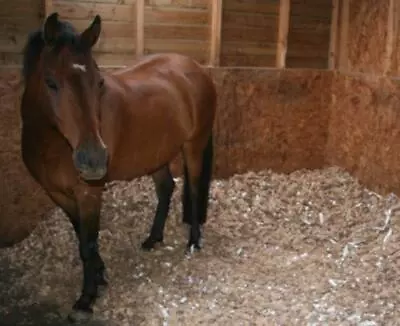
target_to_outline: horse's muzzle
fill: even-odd
[[[75,167],[79,172],[81,177],[86,180],[89,181],[99,180],[105,177],[107,171],[108,159],[108,155],[107,148],[102,144],[96,141],[92,140],[88,140],[88,141],[81,143],[81,145],[77,147],[73,154],[73,160]]]

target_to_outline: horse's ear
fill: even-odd
[[[55,43],[60,32],[60,23],[58,18],[59,16],[57,12],[55,12],[50,15],[47,18],[44,24],[43,31],[43,38],[46,43],[50,45],[52,45]]]
[[[96,15],[90,26],[84,31],[81,34],[81,41],[84,46],[84,47],[89,48],[93,47],[95,45],[99,38],[101,31],[101,17],[98,15]]]

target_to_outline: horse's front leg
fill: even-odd
[[[79,243],[79,252],[83,267],[83,282],[81,295],[74,305],[72,311],[69,315],[69,320],[75,322],[83,322],[91,318],[92,312],[92,307],[98,295],[98,287],[104,280],[102,273],[104,272],[104,264],[99,254],[98,243],[99,224],[101,205],[101,195],[102,189],[96,188],[83,187],[75,190],[75,194],[79,213],[79,220],[75,223],[74,227],[78,237]]]

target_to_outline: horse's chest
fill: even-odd
[[[71,155],[68,155],[69,150],[63,143],[51,138],[47,139],[43,137],[39,137],[31,132],[23,132],[21,145],[23,161],[31,175],[44,187],[53,187],[66,182],[63,182],[64,176],[70,174],[72,163]]]

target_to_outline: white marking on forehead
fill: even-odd
[[[82,72],[86,72],[86,66],[84,65],[79,64],[75,63],[73,63],[72,66],[73,69],[81,70]]]

